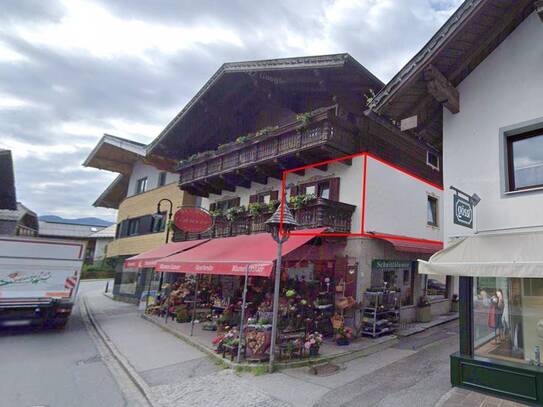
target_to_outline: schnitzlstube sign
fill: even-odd
[[[453,204],[453,220],[455,224],[469,228],[473,228],[473,205],[469,200],[464,198],[457,194],[455,194]]]

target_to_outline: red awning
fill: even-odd
[[[393,236],[380,234],[376,234],[374,237],[384,240],[392,244],[397,251],[430,254],[436,253],[438,251],[443,249],[443,242],[420,239],[406,237],[400,236]]]
[[[190,241],[169,243],[151,250],[129,258],[125,260],[124,267],[129,268],[154,268],[158,260],[183,252],[192,248],[198,246],[207,241],[207,240],[196,240]]]
[[[171,272],[204,274],[237,275],[243,276],[248,268],[249,276],[269,277],[272,271],[277,252],[277,244],[268,233],[251,235],[242,235],[233,237],[213,239],[201,245],[190,250],[158,261],[155,270],[162,272]],[[283,245],[282,254],[286,255],[309,241],[324,232],[327,228],[302,230],[308,235],[300,236],[291,236]]]

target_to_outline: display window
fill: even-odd
[[[505,278],[480,277],[474,278],[473,297],[474,353],[485,358],[527,363],[537,363],[543,342],[543,279],[531,278]]]

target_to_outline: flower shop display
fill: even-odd
[[[320,333],[315,331],[305,337],[304,348],[309,352],[309,356],[314,356],[318,355],[319,351],[320,348],[323,342],[323,337]]]
[[[340,346],[350,345],[349,344],[353,337],[353,329],[349,327],[342,326],[336,330],[335,338],[336,340],[336,344]]]

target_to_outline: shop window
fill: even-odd
[[[438,226],[438,199],[432,196],[428,196],[427,199],[427,224],[431,226]]]
[[[543,343],[543,279],[499,278],[474,278],[473,291],[473,310],[474,344],[475,354],[490,359],[495,359],[513,362],[528,363],[535,358],[536,351]]]
[[[436,170],[438,170],[441,168],[439,167],[440,163],[439,157],[436,153],[429,151],[427,151],[427,165]]]
[[[426,294],[429,300],[432,301],[444,299],[447,297],[447,287],[446,276],[430,276],[432,277],[426,276]]]
[[[533,188],[543,187],[543,129],[538,130],[507,137],[507,170],[509,185],[509,191],[515,191]]]
[[[139,234],[139,225],[140,221],[139,218],[135,218],[137,219],[130,219],[128,222],[128,236],[133,236]]]
[[[138,179],[136,185],[136,194],[139,194],[145,192],[147,189],[147,177],[143,177],[145,178]]]
[[[166,180],[167,174],[166,172],[160,172],[158,178],[158,187],[164,186],[166,184]]]

